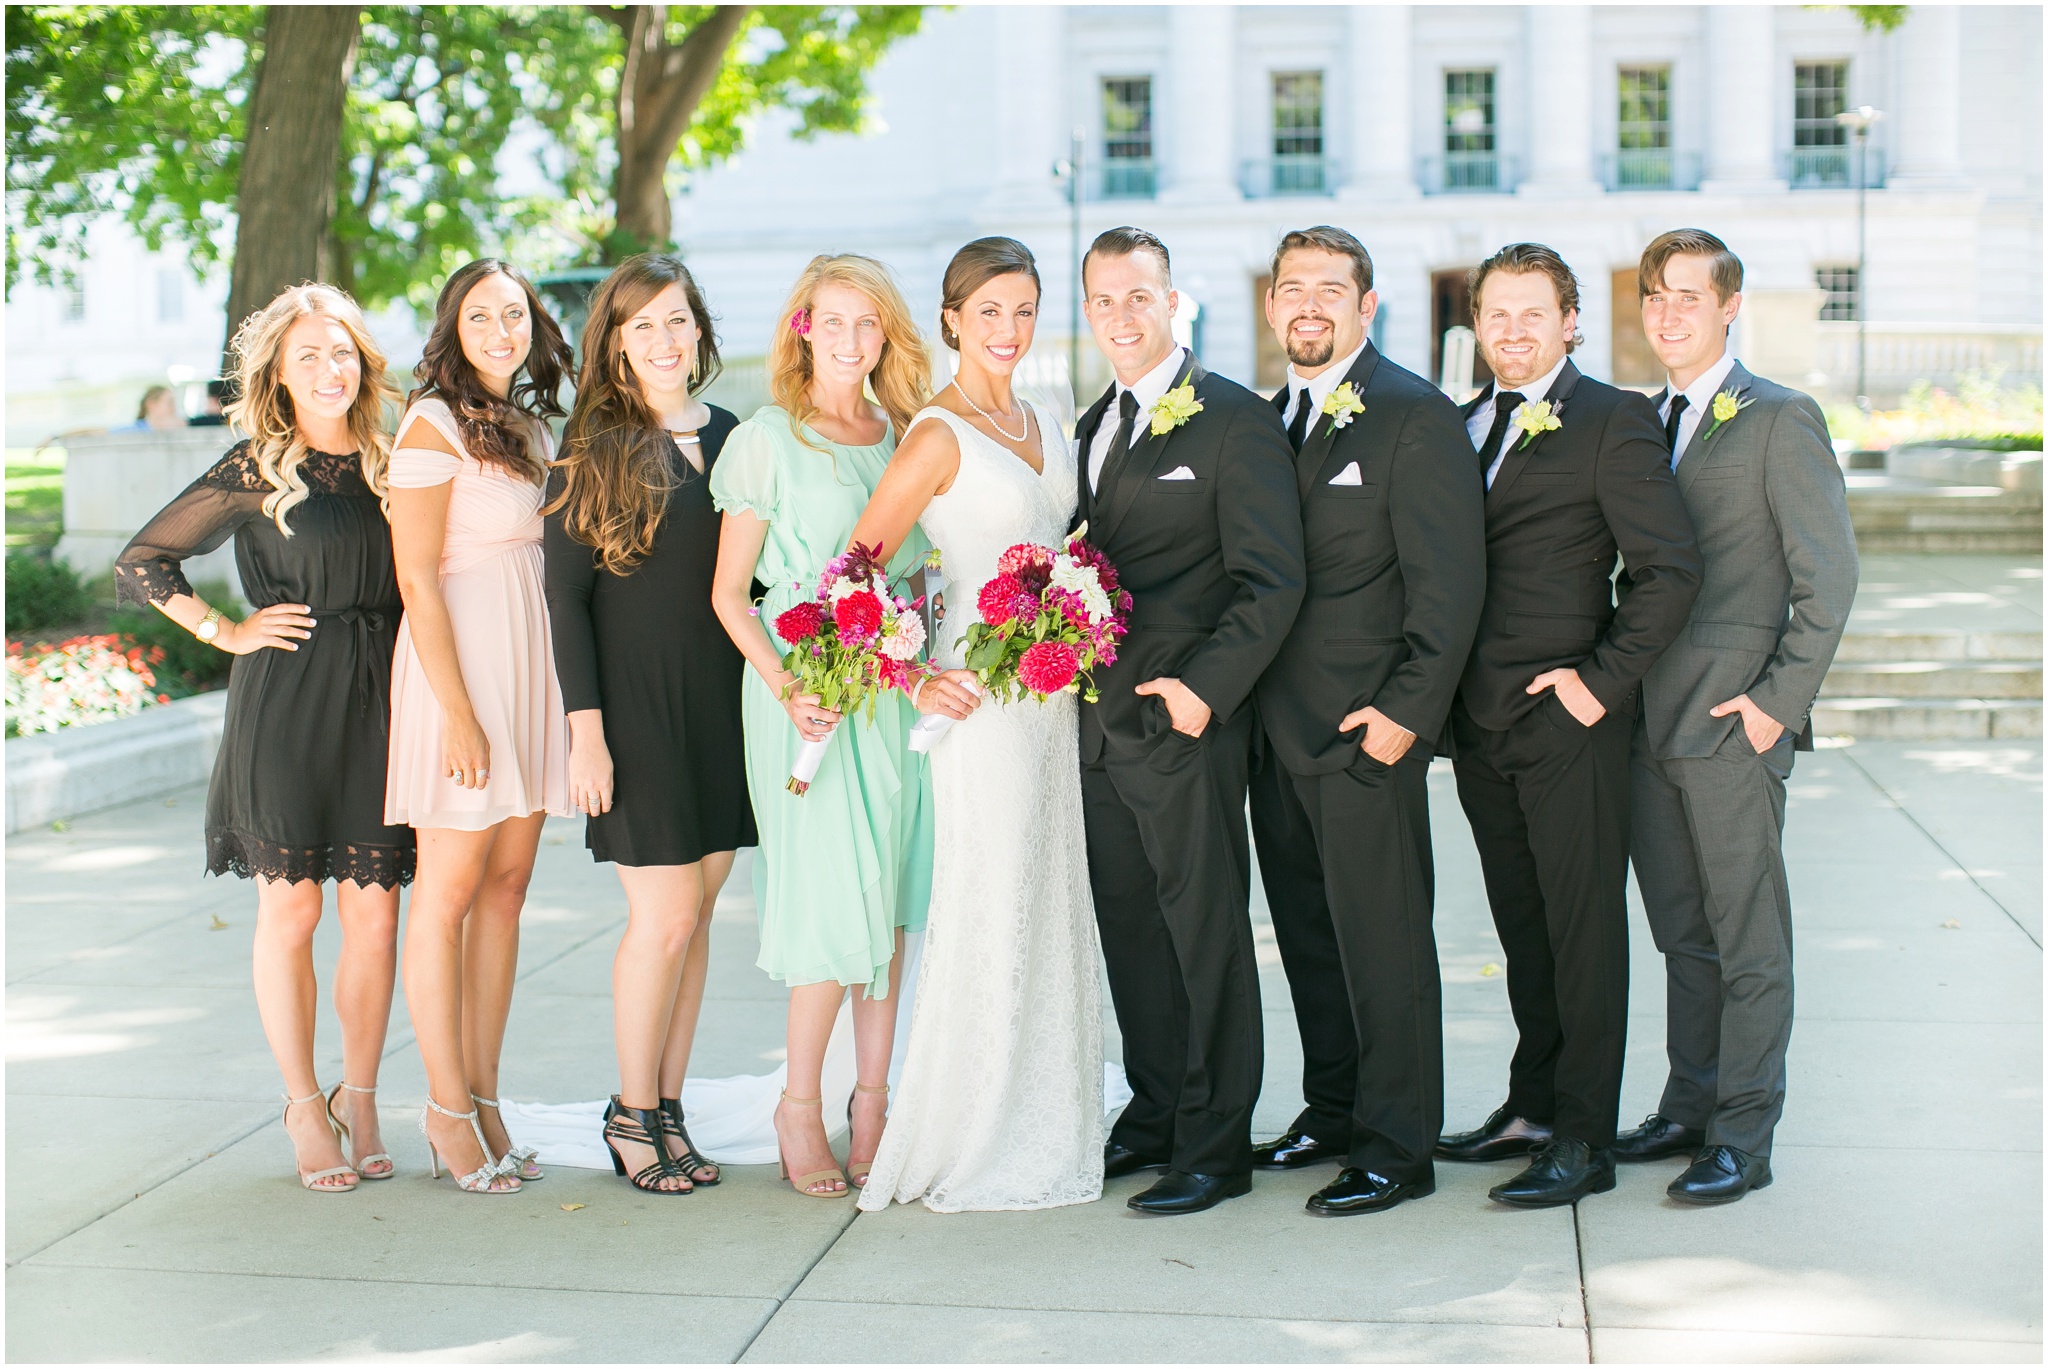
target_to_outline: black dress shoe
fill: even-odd
[[[1229,1198],[1246,1195],[1252,1189],[1250,1173],[1226,1176],[1210,1176],[1175,1170],[1170,1170],[1145,1192],[1132,1196],[1126,1205],[1137,1211],[1159,1215],[1172,1215],[1204,1211]]]
[[[1435,1157],[1456,1161],[1478,1162],[1525,1156],[1552,1138],[1551,1126],[1515,1116],[1503,1107],[1498,1109],[1478,1129],[1442,1136],[1434,1151]]]
[[[1618,1136],[1612,1148],[1615,1159],[1621,1162],[1649,1161],[1680,1155],[1693,1156],[1705,1146],[1704,1129],[1687,1127],[1657,1113],[1651,1113],[1639,1127],[1622,1133]]]
[[[1150,1157],[1129,1148],[1111,1142],[1104,1145],[1104,1179],[1111,1179],[1134,1173],[1147,1168],[1165,1168],[1169,1163],[1167,1159]]]
[[[1306,1211],[1317,1216],[1341,1216],[1384,1210],[1406,1199],[1419,1198],[1434,1193],[1434,1179],[1414,1182],[1405,1182],[1390,1180],[1359,1167],[1346,1167],[1338,1178],[1307,1200]]]
[[[1272,1141],[1255,1144],[1252,1148],[1253,1164],[1260,1168],[1289,1169],[1330,1161],[1343,1160],[1348,1149],[1318,1139],[1296,1128]]]
[[[1767,1187],[1774,1181],[1768,1159],[1725,1145],[1716,1145],[1702,1150],[1687,1169],[1667,1187],[1668,1196],[1680,1201],[1697,1204],[1727,1203],[1740,1199],[1751,1190]]]
[[[1609,1150],[1595,1151],[1574,1137],[1556,1137],[1536,1152],[1531,1164],[1518,1176],[1489,1190],[1490,1198],[1508,1205],[1524,1207],[1551,1207],[1568,1205],[1589,1194],[1612,1190],[1616,1184],[1614,1158]]]

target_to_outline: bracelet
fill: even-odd
[[[913,684],[908,696],[913,708],[917,706],[920,690],[930,677],[920,676]]]

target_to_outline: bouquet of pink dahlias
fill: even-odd
[[[919,610],[923,601],[895,593],[876,549],[859,545],[826,565],[815,597],[779,614],[774,621],[774,631],[788,646],[781,665],[796,676],[795,692],[818,696],[823,706],[846,715],[864,708],[869,723],[874,719],[876,694],[890,688],[908,691],[925,668],[917,659],[925,643],[925,630]],[[830,734],[823,741],[803,741],[786,787],[799,797],[807,792],[831,743]]]
[[[1058,549],[1033,543],[1013,546],[998,559],[997,573],[980,588],[976,603],[978,618],[965,632],[965,667],[975,673],[985,691],[1006,702],[1029,696],[1042,700],[1064,692],[1077,693],[1090,704],[1099,700],[1091,672],[1114,663],[1118,645],[1127,633],[1132,596],[1120,589],[1116,569],[1100,551],[1085,540],[1085,524]],[[927,749],[951,720],[929,714],[917,724],[925,736],[913,735],[913,749]]]

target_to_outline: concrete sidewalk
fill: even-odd
[[[424,1090],[400,1001],[381,1098],[400,1177],[339,1198],[301,1192],[277,1118],[278,1083],[247,988],[253,889],[201,878],[200,789],[13,838],[8,852],[7,1345],[11,1360],[245,1360],[402,1357],[465,1360],[2040,1360],[2042,1295],[2040,743],[1865,743],[1799,758],[1788,820],[1801,988],[1775,1186],[1725,1210],[1681,1210],[1661,1193],[1679,1163],[1624,1168],[1619,1189],[1560,1212],[1509,1212],[1483,1196],[1513,1166],[1440,1166],[1438,1195],[1376,1217],[1318,1222],[1300,1207],[1328,1170],[1259,1178],[1253,1195],[1191,1219],[1141,1219],[1121,1203],[1144,1179],[1112,1181],[1104,1203],[1040,1214],[935,1216],[917,1207],[857,1218],[851,1204],[795,1197],[769,1167],[729,1170],[725,1184],[684,1201],[641,1197],[607,1174],[560,1169],[516,1197],[481,1201],[428,1181],[414,1118]],[[504,1075],[509,1098],[578,1100],[612,1089],[608,969],[624,913],[616,878],[588,862],[576,823],[551,822],[532,892]],[[1446,771],[1433,777],[1451,1126],[1472,1125],[1500,1100],[1513,1033],[1475,856]],[[743,871],[719,909],[711,989],[694,1072],[715,1075],[769,1069],[780,1056],[782,992],[753,967],[754,915]],[[1634,924],[1634,1011],[1624,1118],[1649,1112],[1662,1084],[1662,973],[1638,909]],[[1270,929],[1258,908],[1269,1055],[1260,1134],[1276,1134],[1298,1109],[1298,1046]],[[338,1035],[323,1025],[322,1080],[338,1079]]]

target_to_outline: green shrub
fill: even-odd
[[[153,607],[124,606],[116,610],[108,621],[108,631],[132,636],[141,646],[162,648],[164,655],[154,666],[160,688],[174,698],[225,687],[234,657],[198,639]],[[196,595],[239,621],[248,611],[221,580],[194,586]]]
[[[51,556],[25,552],[9,552],[5,557],[6,631],[10,636],[37,631],[56,626],[76,624],[88,614],[94,601],[76,572],[65,563]]]

